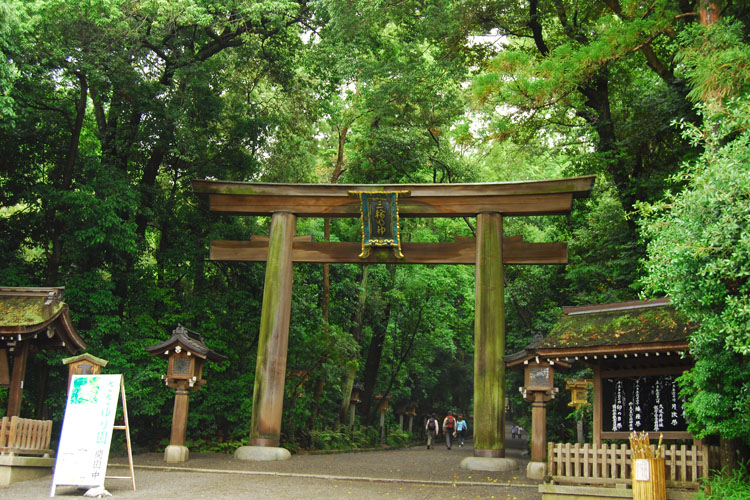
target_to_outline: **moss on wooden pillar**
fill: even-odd
[[[479,213],[477,217],[477,229],[475,291],[475,352],[474,375],[474,408],[475,430],[474,443],[475,455],[489,457],[504,457],[504,438],[505,366],[503,360],[505,345],[504,302],[504,289],[502,259],[502,216],[497,213]]]
[[[274,213],[272,218],[262,306],[255,381],[254,385],[250,441],[251,446],[278,446],[279,442],[283,402],[291,304],[293,271],[292,252],[293,237],[296,231],[296,215],[289,213]]]

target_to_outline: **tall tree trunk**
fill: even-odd
[[[389,301],[385,305],[384,316],[385,320],[377,325],[373,325],[373,329],[371,341],[368,349],[364,372],[364,386],[362,402],[362,414],[364,417],[366,425],[370,425],[371,421],[372,404],[374,397],[374,391],[382,357],[382,353],[387,330],[390,319],[391,302]],[[393,287],[396,269],[395,265],[387,265],[391,275],[389,289]]]
[[[339,411],[339,423],[343,424],[348,417],[352,391],[358,369],[358,357],[356,353],[347,365],[346,377],[344,383],[342,399]],[[364,312],[367,295],[367,288],[369,272],[369,265],[363,265],[358,304],[354,317],[352,336],[359,345],[361,342],[361,335],[363,328],[363,322]]]
[[[75,116],[70,133],[70,138],[65,157],[63,161],[61,179],[58,187],[59,191],[70,191],[72,184],[74,170],[78,155],[80,139],[85,116],[88,91],[87,79],[83,73],[77,72],[80,87],[78,100],[76,106]],[[64,230],[64,224],[57,220],[57,209],[52,209],[45,218],[47,227],[51,229],[49,244],[50,248],[45,279],[45,285],[50,286],[56,286],[59,279],[60,267],[62,263],[63,247],[62,237]]]
[[[706,26],[716,23],[720,18],[720,10],[721,4],[720,0],[699,0],[698,2],[700,23]]]
[[[606,159],[608,169],[618,190],[621,202],[625,210],[630,211],[634,208],[638,193],[629,188],[631,184],[631,179],[635,174],[627,169],[616,153],[618,148],[617,137],[613,121],[611,110],[609,88],[609,72],[606,66],[599,70],[587,85],[579,89],[586,99],[585,104],[590,111],[582,113],[583,117],[596,130],[598,138],[596,149],[598,153],[606,155],[611,154],[611,158]],[[634,240],[636,239],[637,229],[635,218],[629,217],[626,221]]]
[[[329,326],[330,286],[330,264],[326,263],[323,266],[323,295],[321,299],[321,305],[323,320],[323,327],[327,330]],[[348,128],[345,126],[339,130],[337,159],[331,179],[331,184],[336,184],[343,171],[344,150]],[[325,384],[325,373],[321,373],[318,377],[313,397],[312,409],[309,428],[313,428],[317,419],[319,412],[320,402]],[[330,241],[330,218],[326,217],[324,220],[324,241]]]

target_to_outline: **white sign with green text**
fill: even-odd
[[[122,375],[73,375],[71,380],[58,449],[52,483],[51,496],[54,496],[55,487],[59,485],[89,487],[103,486],[105,478],[114,422],[122,381]]]

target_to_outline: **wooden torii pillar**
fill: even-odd
[[[474,396],[475,435],[474,440],[475,455],[482,457],[504,457],[504,414],[505,384],[503,359],[505,342],[503,264],[567,264],[567,243],[526,243],[519,237],[503,239],[502,222],[506,216],[561,215],[570,213],[573,199],[587,197],[596,177],[585,176],[554,180],[500,183],[385,185],[269,184],[200,180],[193,180],[194,192],[207,196],[210,210],[220,214],[272,217],[270,237],[253,237],[251,241],[211,241],[210,259],[220,261],[267,261],[261,319],[250,435],[250,447],[277,447],[280,435],[292,290],[293,262],[332,263],[468,264],[476,266],[475,353]],[[390,249],[374,249],[368,257],[360,258],[360,242],[313,242],[311,237],[295,237],[296,217],[360,217],[359,200],[349,195],[354,191],[409,191],[409,196],[399,198],[399,217],[477,217],[477,238],[457,238],[453,243],[402,243],[404,258],[397,258]],[[237,458],[251,458],[238,450]]]

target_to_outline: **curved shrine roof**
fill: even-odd
[[[64,349],[72,353],[86,348],[86,344],[79,336],[73,325],[68,306],[63,302],[62,287],[39,288],[25,287],[0,287],[0,349],[12,350],[19,341],[31,341],[36,350],[51,349]]]
[[[161,351],[170,350],[176,345],[180,344],[186,349],[204,359],[208,359],[215,362],[225,361],[227,357],[208,348],[204,342],[201,334],[186,328],[179,324],[173,331],[172,336],[165,341],[145,348],[148,353],[164,357]]]
[[[689,334],[698,327],[690,321],[670,305],[668,299],[631,302],[593,306],[563,308],[563,314],[547,336],[529,344],[528,349],[553,349],[637,345],[657,343],[685,342]]]
[[[534,338],[524,350],[503,357],[509,368],[535,357],[564,359],[592,356],[594,360],[599,356],[613,356],[633,354],[640,354],[681,352],[688,348],[688,335],[698,327],[670,305],[668,298],[660,299],[563,308],[563,314],[547,336]]]

